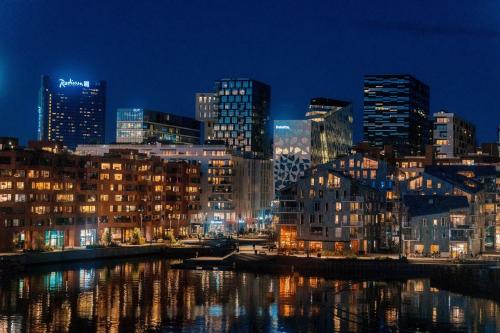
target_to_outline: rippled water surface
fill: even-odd
[[[195,271],[171,269],[168,262],[163,260],[112,262],[104,264],[87,264],[83,267],[42,271],[15,277],[0,283],[0,332],[143,332],[147,331],[178,332],[333,332],[413,332],[417,331],[446,332],[500,332],[500,309],[495,301],[465,296],[431,288],[428,280],[410,280],[406,282],[367,282],[339,281],[296,275],[273,276],[247,273],[212,271]]]

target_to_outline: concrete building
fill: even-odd
[[[443,111],[434,114],[433,142],[436,158],[450,158],[462,156],[474,152],[476,145],[475,134],[475,126],[471,123],[457,116],[456,114]]]
[[[217,97],[215,93],[197,93],[195,103],[196,107],[195,114],[195,118],[203,124],[203,142],[206,143],[215,140],[214,133],[214,126],[217,120],[218,116],[217,101]]]
[[[196,120],[191,118],[140,108],[120,108],[117,110],[116,133],[116,143],[138,143],[136,144],[161,142],[168,144],[200,144],[200,123]]]
[[[352,104],[348,102],[324,98],[315,98],[310,101],[309,108],[305,118],[311,121],[311,160],[313,166],[328,162],[338,157],[350,154],[353,143],[353,117]]]
[[[495,166],[448,165],[448,166],[426,166],[422,174],[405,182],[407,188],[402,190],[405,194],[444,195],[449,195],[462,196],[466,197],[470,206],[470,224],[474,231],[472,244],[474,253],[489,249],[493,250],[497,247],[496,240],[498,238],[496,229],[496,199],[497,195],[496,174],[496,170]]]
[[[420,256],[427,256],[438,255],[444,257],[460,257],[471,254],[475,255],[480,252],[479,245],[475,236],[474,225],[469,203],[466,197],[453,195],[406,195],[403,200],[404,210],[402,225],[403,229],[403,253],[407,256],[411,255]]]
[[[201,192],[200,196],[201,210],[198,218],[190,220],[193,233],[198,233],[214,232],[229,233],[235,232],[238,228],[257,228],[264,212],[269,210],[273,195],[272,170],[272,161],[267,159],[248,159],[242,156],[231,154],[231,150],[224,145],[167,145],[158,144],[154,145],[84,145],[77,147],[77,154],[87,154],[100,156],[112,150],[121,150],[134,149],[149,156],[157,156],[165,160],[178,160],[195,161],[200,164],[201,172]]]
[[[289,194],[293,197],[296,187],[296,203],[292,200],[280,202],[280,218],[287,217],[284,221],[280,221],[280,228],[279,243],[283,246],[296,246],[295,250],[311,253],[326,251],[332,253],[352,254],[367,253],[377,251],[380,245],[380,218],[379,214],[383,209],[385,198],[381,192],[362,183],[333,170],[328,163],[307,170],[304,178],[300,178],[296,184],[284,189]],[[295,229],[290,222],[295,222]],[[286,192],[281,196],[286,198]],[[295,208],[295,216],[292,214]]]

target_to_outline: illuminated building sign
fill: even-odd
[[[289,131],[290,127],[291,126],[285,125],[277,125],[276,124],[275,129],[288,129]]]
[[[64,88],[70,86],[68,87],[77,86],[86,87],[88,88],[90,84],[89,81],[82,81],[84,82],[77,81],[73,81],[70,77],[69,81],[65,81],[64,79],[59,79],[59,88]]]

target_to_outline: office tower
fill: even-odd
[[[214,126],[214,134],[215,140],[223,140],[229,148],[235,152],[246,156],[257,157],[261,156],[268,157],[271,149],[268,128],[270,101],[270,86],[254,80],[248,79],[223,79],[216,82],[216,94],[218,106],[218,110],[217,121]]]
[[[213,134],[214,125],[217,120],[217,101],[215,93],[196,93],[196,102],[195,119],[203,123],[203,133],[202,137],[204,142],[213,141],[214,139],[214,132]]]
[[[409,75],[367,75],[364,79],[364,140],[369,142],[373,145],[381,148],[385,145],[391,145],[398,156],[413,155],[423,155],[425,151],[425,146],[430,143],[432,137],[429,117],[429,86]]]
[[[439,112],[434,114],[433,142],[435,151],[436,158],[449,158],[458,157],[475,151],[475,126],[471,123],[459,117],[455,114],[444,111]]]
[[[191,118],[140,108],[121,108],[117,110],[116,135],[116,143],[150,143],[159,142],[173,144],[199,144],[200,140],[200,123],[196,120]]]
[[[66,79],[59,78],[55,79],[47,75],[43,75],[41,79],[41,88],[39,94],[38,117],[38,140],[60,141],[64,143],[68,148],[73,149],[79,144],[104,144],[105,136],[106,83],[105,81],[76,81],[70,78]]]
[[[310,101],[309,109],[305,118],[311,120],[311,155],[312,165],[316,165],[328,162],[340,156],[349,154],[353,143],[353,118],[352,103],[326,98],[315,98]]]
[[[274,120],[274,127],[273,150],[273,171],[275,191],[279,191],[298,180],[311,165],[311,120]]]

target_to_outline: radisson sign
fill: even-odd
[[[82,81],[84,82],[77,81],[73,81],[70,77],[69,81],[65,81],[64,79],[59,79],[59,88],[71,87],[78,86],[82,87],[86,87],[88,88],[90,84],[89,81]]]

